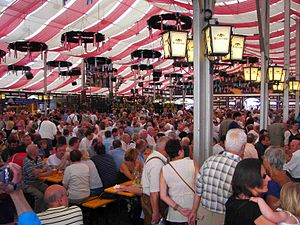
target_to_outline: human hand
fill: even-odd
[[[22,168],[18,165],[14,163],[10,162],[8,165],[11,170],[12,170],[13,174],[13,176],[12,183],[17,184],[21,182],[22,180]]]
[[[155,213],[154,212],[152,213],[151,224],[157,224],[159,221],[161,217],[160,213],[159,212]]]
[[[180,206],[178,210],[183,216],[188,217],[189,217],[190,213],[191,215],[192,210],[187,208],[181,208]]]
[[[195,225],[196,217],[196,212],[195,211],[191,211],[191,212],[188,218],[188,224],[191,225]]]

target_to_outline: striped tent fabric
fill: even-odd
[[[177,12],[192,16],[192,0],[67,0],[64,5],[62,0],[0,0],[0,49],[7,51],[8,44],[17,41],[35,41],[47,43],[48,47],[47,60],[64,60],[72,62],[73,67],[81,67],[83,58],[100,56],[111,58],[114,67],[118,70],[116,76],[125,80],[118,89],[117,94],[122,95],[129,95],[134,86],[133,72],[131,68],[132,63],[137,63],[131,59],[130,53],[138,49],[153,49],[163,53],[160,30],[153,30],[151,36],[147,24],[147,20],[154,15],[173,12]],[[44,62],[39,52],[33,52],[29,58],[27,53],[18,52],[17,58],[12,50],[5,57],[5,61],[1,60],[0,69],[0,91],[9,91],[44,92]],[[216,0],[214,15],[220,23],[233,25],[233,33],[246,35],[245,53],[248,56],[260,56],[257,14],[256,13],[256,0]],[[270,58],[275,64],[283,66],[284,52],[284,0],[270,0]],[[58,70],[54,68],[47,71],[47,90],[52,93],[81,93],[82,82],[80,76],[70,77],[63,77],[59,75]],[[61,42],[61,34],[74,30],[98,32],[105,34],[105,41],[98,48],[88,44],[87,51],[80,45],[71,45],[70,49],[66,49]],[[291,0],[290,19],[290,34],[291,70],[295,71],[296,59],[296,18],[300,16],[300,0]],[[163,73],[178,72],[183,73],[186,77],[193,73],[192,69],[173,68],[173,60],[161,59],[149,59],[156,69],[162,69]],[[12,64],[31,66],[34,78],[28,81],[22,72],[7,71],[7,66]],[[89,87],[88,93],[104,95],[108,94],[108,89],[103,87]],[[144,87],[148,87],[153,80],[151,72],[142,72]],[[161,79],[162,85],[161,89],[165,89],[169,84],[169,80],[162,75]],[[236,66],[228,68],[228,73],[234,73],[242,69],[240,64]],[[72,81],[76,81],[77,85],[73,86]],[[138,90],[141,94],[141,86]]]

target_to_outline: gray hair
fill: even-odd
[[[234,151],[238,153],[243,149],[243,147],[247,142],[247,136],[244,131],[244,130],[237,128],[233,129],[231,129],[227,132],[225,142],[225,149],[228,150]]]
[[[165,149],[166,144],[170,139],[169,137],[165,136],[161,137],[157,140],[156,146],[156,150],[159,151],[162,149]]]
[[[270,164],[271,167],[276,169],[281,170],[283,169],[283,166],[286,160],[286,155],[282,148],[274,146],[271,146],[267,148],[264,154],[264,160],[267,160]]]

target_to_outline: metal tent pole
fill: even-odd
[[[256,0],[257,14],[259,29],[259,33],[260,39],[259,39],[261,55],[261,86],[260,99],[261,103],[260,110],[260,129],[267,129],[268,121],[269,96],[268,91],[268,76],[269,54],[269,20],[270,16],[269,12],[270,10],[269,6],[270,2],[269,0],[266,0],[262,2],[263,4],[261,8],[260,5],[260,0]]]
[[[300,79],[300,20],[298,17],[296,20],[296,77],[299,82]],[[295,116],[297,117],[299,113],[299,91],[296,92],[295,101]]]
[[[194,38],[193,36],[194,44],[194,112],[194,159],[201,165],[210,154],[212,149],[212,110],[213,112],[212,101],[213,96],[212,87],[212,77],[209,73],[209,61],[205,55],[206,48],[205,43],[205,34],[202,29],[205,27],[206,23],[204,19],[204,9],[212,9],[211,5],[213,1],[205,0],[193,0],[193,30]]]
[[[286,84],[289,78],[290,66],[290,0],[284,0],[284,47],[284,69],[286,69],[286,73],[285,82]],[[285,123],[288,119],[289,109],[289,92],[288,88],[284,88],[283,97],[283,120]],[[286,86],[285,84],[284,87]]]
[[[86,101],[86,66],[83,58],[82,60],[82,67],[81,65],[82,69],[81,67],[82,71],[81,72],[82,76],[82,80],[81,85],[82,83],[81,90],[81,105],[85,105]],[[96,62],[96,59],[95,60]]]
[[[46,63],[47,63],[47,55],[45,51],[44,56],[44,99],[46,95],[47,97],[47,79],[48,67]],[[47,113],[47,101],[44,100],[44,112],[46,116]],[[43,54],[42,52],[41,54]]]

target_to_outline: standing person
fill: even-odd
[[[147,225],[153,224],[157,224],[159,220],[164,213],[166,208],[166,204],[160,200],[160,193],[159,178],[161,169],[167,162],[167,154],[165,150],[165,146],[169,138],[167,137],[162,137],[157,140],[156,149],[148,157],[144,165],[142,176],[142,189],[143,193],[141,199],[142,206],[144,214],[144,224]]]
[[[232,117],[232,111],[229,111],[229,109],[226,113],[225,117],[227,117],[220,123],[219,134],[219,138],[223,137],[221,136],[226,136],[227,132],[229,128],[229,126],[233,120]]]
[[[274,121],[271,125],[268,126],[269,135],[271,143],[271,145],[282,147],[284,146],[284,137],[285,127],[283,123],[280,115],[276,115]]]
[[[261,197],[251,197],[250,200],[258,204],[258,205],[263,216],[270,221],[277,224],[284,225],[288,225],[292,224],[296,225],[300,225],[300,207],[299,203],[300,195],[300,184],[298,183],[289,182],[283,186],[280,195],[280,199],[281,209],[278,209],[278,211],[274,212],[266,203]]]
[[[45,116],[43,120],[40,124],[39,126],[39,130],[38,131],[42,139],[46,139],[47,141],[47,147],[48,151],[51,151],[53,146],[52,142],[55,140],[55,137],[57,133],[57,129],[56,125]]]
[[[225,203],[232,193],[231,184],[232,177],[236,166],[243,156],[244,146],[246,144],[247,138],[244,130],[236,128],[237,129],[232,129],[227,132],[225,143],[225,151],[221,154],[211,156],[203,164],[198,174],[196,182],[196,194],[194,197],[194,201],[192,211],[189,217],[189,224],[195,225],[197,209],[198,211],[198,217],[202,224],[207,224],[220,225],[224,223]]]
[[[298,182],[300,182],[300,165],[299,160],[300,162],[300,140],[296,139],[295,139],[291,141],[290,146],[292,153],[292,155],[290,159],[284,166],[284,170],[286,170],[289,176],[294,180]]]
[[[55,184],[50,186],[46,189],[44,199],[47,205],[48,205],[48,209],[44,212],[37,214],[42,224],[48,224],[63,225],[67,224],[72,225],[79,225],[83,224],[83,217],[81,209],[77,206],[74,205],[70,207],[69,206],[68,196],[67,191],[63,186]]]
[[[258,158],[262,160],[263,160],[263,158],[265,151],[271,144],[271,142],[269,136],[263,135],[262,134],[259,138],[259,140],[255,145],[255,149],[257,150]]]
[[[251,197],[259,197],[268,190],[268,183],[270,180],[269,176],[266,173],[266,171],[262,164],[261,160],[257,159],[245,159],[237,164],[232,180],[232,186],[233,194],[226,203],[226,210],[225,221],[224,225],[276,225],[270,221],[262,215],[257,203],[249,201]]]
[[[167,165],[163,166],[160,175],[160,197],[165,203],[169,205],[168,214],[166,219],[170,225],[183,225],[187,223],[188,219],[188,215],[193,204],[194,189],[195,185],[195,180],[197,173],[199,169],[197,165],[194,165],[193,160],[184,157],[184,151],[181,145],[179,140],[169,140],[166,144],[165,148],[171,160]]]
[[[288,147],[290,143],[294,138],[297,134],[299,134],[298,128],[299,128],[297,121],[291,121],[289,125],[289,129],[285,131],[284,136],[284,145]]]
[[[283,185],[291,181],[287,174],[283,169],[286,159],[286,155],[283,150],[283,149],[278,147],[270,146],[266,151],[264,155],[263,162],[263,164],[267,172],[271,178],[271,179],[268,184],[268,192],[264,193],[264,197],[268,205],[274,210],[278,207],[279,200],[280,196],[280,192]]]

